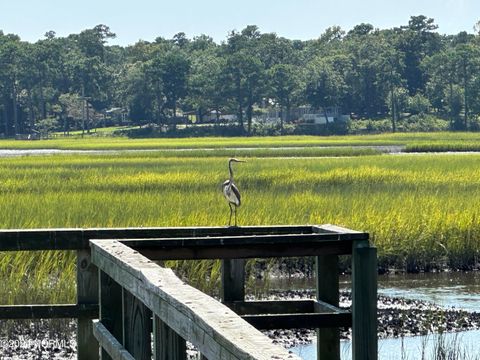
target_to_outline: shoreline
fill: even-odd
[[[480,329],[480,313],[454,308],[442,307],[426,301],[408,299],[396,297],[378,296],[377,308],[378,312],[378,326],[377,331],[379,339],[426,335],[435,333],[456,332]],[[303,345],[311,344],[316,336],[315,329],[299,329],[289,330],[277,329],[262,332],[270,337],[274,343],[279,344],[287,348]],[[315,295],[314,290],[294,290],[278,291],[272,290],[270,296],[261,300],[298,299],[313,299]],[[340,307],[347,309],[351,306],[351,293],[343,291],[340,295]],[[340,337],[343,341],[351,339],[351,329],[340,328]]]
[[[394,297],[378,296],[378,339],[424,335],[443,332],[457,332],[480,329],[480,313],[453,308],[445,308],[426,301],[414,300]],[[0,358],[16,360],[25,359],[76,359],[76,320],[61,320],[15,321],[11,320],[2,324],[0,328]],[[302,329],[288,330],[276,329],[276,330],[261,331],[270,338],[272,342],[288,349],[296,346],[312,344],[316,335],[314,329]],[[312,299],[315,295],[314,290],[271,290],[268,296],[259,298],[258,300],[300,299]],[[350,292],[341,292],[340,299],[340,307],[348,309],[351,303]],[[340,337],[345,340],[351,338],[351,329],[340,328]],[[189,358],[194,358],[195,351],[190,347],[188,351]],[[253,300],[253,296],[247,296],[247,300]]]

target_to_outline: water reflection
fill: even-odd
[[[379,294],[394,297],[398,297],[421,300],[432,302],[438,305],[448,307],[454,307],[472,311],[480,311],[480,272],[450,272],[446,273],[411,274],[397,275],[379,276],[378,290]]]
[[[471,311],[480,311],[480,272],[445,272],[443,273],[403,274],[387,275],[382,275],[378,277],[378,294],[391,297],[399,297],[432,302],[440,306],[460,308]],[[312,278],[293,278],[282,278],[270,280],[270,288],[283,290],[288,289],[298,290],[315,288],[315,280]],[[340,286],[341,290],[346,290],[350,288],[350,276],[340,276]]]
[[[433,359],[435,351],[441,342],[448,351],[455,351],[457,356],[456,359],[478,359],[477,354],[480,354],[480,330],[458,333],[452,333],[441,335],[406,337],[402,339],[385,339],[379,340],[379,347],[378,360],[414,360]],[[290,350],[298,355],[305,360],[316,360],[316,344],[300,346]],[[341,360],[351,360],[351,341],[341,341]]]
[[[384,275],[378,277],[378,291],[380,295],[428,301],[444,307],[453,307],[473,311],[480,311],[480,272],[449,272],[445,273],[411,274]],[[455,348],[461,355],[456,358],[478,359],[477,355],[480,354],[480,330],[446,334],[443,339],[436,335],[409,337],[403,339],[385,339],[379,340],[379,360],[412,360],[433,358],[433,352],[440,340],[445,342],[447,348]],[[313,289],[315,285],[313,279],[278,279],[271,283],[271,288]],[[306,360],[316,359],[316,344],[300,346],[291,350]],[[351,341],[342,341],[341,360],[351,360]],[[350,277],[341,277],[341,286],[343,290],[350,288]]]

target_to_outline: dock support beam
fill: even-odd
[[[339,292],[338,255],[324,255],[316,257],[316,299],[338,307],[339,303]],[[340,360],[340,336],[338,328],[323,328],[321,329],[317,329],[317,360]]]
[[[98,270],[91,262],[90,250],[88,249],[77,251],[77,304],[80,305],[85,304],[90,305],[94,305],[98,304]],[[77,356],[78,360],[99,360],[99,350],[98,343],[93,334],[93,330],[91,318],[83,317],[79,317],[77,325]]]
[[[124,346],[123,335],[123,298],[122,287],[104,272],[99,269],[99,280],[100,278],[99,289],[100,296],[99,303],[99,311],[100,321],[105,328],[113,335],[118,342]],[[105,350],[102,350],[101,355],[101,360],[110,360],[112,359]]]
[[[158,316],[154,315],[153,322],[154,355],[154,360],[187,360],[186,341],[162,321]]]
[[[151,338],[152,328],[152,313],[143,303],[123,287],[123,343],[126,350],[137,360],[151,360],[152,356]]]
[[[222,260],[221,271],[221,298],[222,302],[237,301],[244,301],[245,295],[245,259],[226,259]]]
[[[368,241],[358,241],[353,244],[352,259],[352,350],[353,360],[377,360],[378,355],[377,342],[377,255],[376,248],[369,245]]]

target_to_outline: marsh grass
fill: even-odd
[[[434,133],[394,133],[370,135],[326,136],[292,136],[248,137],[212,137],[176,139],[172,138],[142,139],[130,139],[122,137],[94,137],[73,139],[67,138],[34,141],[0,140],[0,149],[92,149],[111,150],[140,149],[195,149],[252,148],[305,147],[332,146],[339,146],[348,147],[361,145],[365,146],[376,145],[406,145],[428,143],[458,144],[467,143],[480,143],[480,133],[444,132]]]
[[[248,162],[235,168],[236,182],[242,193],[243,204],[239,211],[239,225],[313,224],[331,223],[369,232],[378,250],[380,267],[406,268],[412,271],[444,267],[468,269],[478,265],[479,247],[480,155],[438,156],[366,156],[351,158],[310,158],[295,159],[273,158],[248,158]],[[126,155],[62,155],[0,159],[0,227],[5,229],[18,228],[155,226],[207,226],[227,224],[229,211],[220,191],[220,185],[228,176],[225,157],[194,158],[164,157],[144,152]],[[25,252],[0,253],[0,303],[75,302],[75,260],[72,252],[29,253]],[[168,264],[177,268],[195,284],[212,292],[219,279],[219,264],[208,262],[172,262]]]
[[[408,144],[403,151],[408,152],[471,152],[480,152],[480,144],[477,139],[473,141],[455,142],[442,141],[421,143],[416,143]]]
[[[447,337],[445,333],[440,333],[427,336],[423,338],[421,346],[419,350],[418,356],[410,357],[407,353],[403,338],[401,338],[401,344],[400,355],[402,360],[479,360],[480,356],[477,354],[473,354],[471,350],[463,343],[461,334],[456,333],[451,336]],[[429,344],[429,342],[433,342],[433,344]]]

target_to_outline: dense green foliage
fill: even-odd
[[[284,224],[312,224],[331,223],[369,232],[379,251],[379,265],[383,268],[393,267],[414,270],[449,267],[467,269],[478,265],[479,247],[480,155],[474,155],[385,155],[348,158],[283,159],[263,158],[247,158],[248,162],[236,167],[236,181],[243,194],[243,204],[239,211],[239,225]],[[0,160],[0,227],[6,228],[69,227],[178,226],[227,225],[229,210],[220,192],[220,185],[228,175],[226,159],[209,157],[187,158],[164,157],[154,152],[141,152],[132,154],[100,155],[69,155],[38,157],[6,158]],[[74,276],[74,254],[52,252],[32,255],[24,253],[0,253],[0,297],[2,303],[11,302],[73,301],[75,289]],[[210,262],[203,264],[202,271],[192,268],[192,281],[203,281],[207,270],[215,280],[219,269]]]
[[[273,33],[261,33],[256,26],[249,26],[239,32],[233,30],[224,42],[217,44],[208,36],[202,35],[189,39],[181,32],[170,39],[158,38],[152,42],[141,41],[126,47],[108,46],[108,40],[115,36],[106,25],[100,25],[66,37],[57,37],[54,32],[48,32],[43,39],[33,44],[21,41],[17,35],[0,33],[0,132],[7,136],[36,132],[43,134],[56,130],[87,130],[102,124],[116,125],[127,122],[133,125],[155,124],[158,128],[174,130],[177,124],[187,122],[187,114],[196,114],[198,122],[219,120],[226,114],[234,114],[237,118],[235,134],[269,132],[255,126],[255,117],[270,110],[278,110],[276,130],[280,133],[288,132],[288,125],[299,117],[293,110],[301,106],[310,106],[320,113],[328,108],[338,109],[343,114],[352,114],[353,122],[360,118],[374,119],[367,127],[350,125],[351,131],[425,131],[450,129],[479,130],[480,105],[480,35],[463,32],[456,35],[442,35],[436,32],[437,26],[431,18],[413,15],[407,25],[391,29],[375,29],[369,24],[361,24],[346,32],[337,26],[327,29],[318,39],[307,41],[285,39]],[[347,132],[349,127],[328,124],[326,133]],[[375,125],[375,119],[388,119],[387,124]],[[221,131],[220,127],[209,131],[215,133]],[[300,132],[312,132],[313,127]]]

